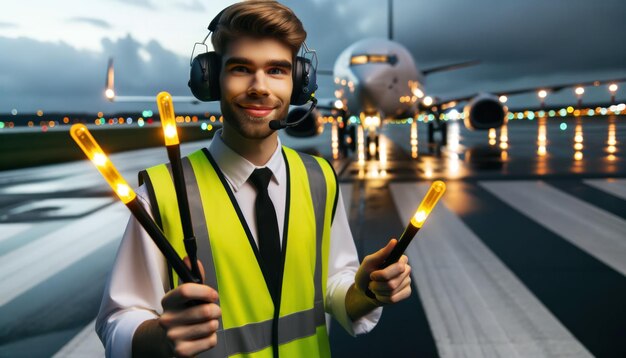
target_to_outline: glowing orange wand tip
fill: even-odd
[[[100,147],[84,124],[74,124],[70,130],[70,135],[87,156],[94,164],[98,170],[118,196],[122,202],[126,204],[135,198],[136,194],[130,187]]]
[[[431,186],[428,191],[426,195],[420,204],[411,220],[411,224],[417,228],[421,228],[426,219],[437,203],[445,191],[447,187],[443,181],[435,181]]]
[[[179,140],[177,130],[173,103],[171,95],[167,92],[163,91],[157,95],[157,104],[160,115],[162,127],[163,128],[165,141],[166,146],[175,145],[179,144]]]

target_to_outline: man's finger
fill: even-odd
[[[162,300],[162,305],[164,309],[185,309],[187,302],[195,300],[197,301],[212,302],[216,302],[218,298],[217,292],[212,288],[206,285],[191,283],[185,283],[175,289],[168,292]]]
[[[370,274],[370,278],[372,281],[376,281],[380,282],[389,281],[399,276],[405,272],[407,267],[407,260],[404,254],[399,261],[381,270],[376,270]]]
[[[376,252],[366,257],[367,263],[368,266],[375,269],[381,266],[385,260],[390,254],[397,243],[397,239],[391,239],[387,244],[387,245]]]
[[[214,334],[209,337],[203,339],[188,341],[182,341],[177,343],[173,351],[176,357],[193,357],[216,346],[217,344],[217,334]]]
[[[216,319],[209,321],[191,325],[177,326],[172,328],[168,330],[167,334],[167,338],[174,342],[175,341],[180,341],[184,340],[188,341],[202,339],[207,338],[216,332],[219,327],[219,321]]]
[[[183,325],[191,325],[206,322],[217,319],[221,316],[221,310],[219,306],[212,304],[203,304],[189,307],[184,310],[178,311],[167,311],[163,313],[159,319],[160,324],[167,328]]]
[[[200,260],[197,260],[198,267],[200,271],[201,275],[202,282],[205,282],[205,272],[202,264]],[[191,271],[191,262],[188,256],[185,256],[183,259],[184,262],[188,269],[189,268]]]

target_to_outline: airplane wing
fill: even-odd
[[[114,71],[113,58],[109,58],[105,83],[105,90],[104,92],[105,98],[111,102],[126,102],[141,103],[145,102],[154,103],[155,101],[155,96],[121,96],[116,93],[114,83]],[[194,104],[198,104],[201,102],[193,96],[172,96],[172,100],[176,102],[186,102]]]
[[[443,72],[456,70],[467,67],[474,66],[480,64],[481,61],[477,60],[470,60],[472,61],[468,61],[457,63],[434,67],[429,69],[423,70],[422,73],[426,76],[433,73],[439,72]]]
[[[621,83],[622,82],[626,82],[626,78],[619,78],[617,79],[613,79],[597,81],[580,82],[545,86],[520,89],[511,90],[496,92],[490,92],[496,96],[508,96],[542,91],[546,91],[546,93],[555,93],[567,88],[591,86],[597,87],[601,85]],[[459,103],[468,101],[480,94],[478,92],[467,96],[445,99],[437,101],[442,107],[454,107]]]

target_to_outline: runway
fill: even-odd
[[[407,251],[412,267],[413,297],[395,306],[386,307],[379,325],[368,335],[352,338],[331,322],[331,348],[335,357],[355,356],[370,357],[551,357],[626,356],[626,163],[622,139],[626,137],[626,117],[513,121],[489,138],[488,132],[469,132],[458,122],[448,124],[448,144],[444,147],[428,147],[424,123],[385,125],[378,155],[359,163],[357,152],[347,158],[333,159],[330,124],[321,136],[303,140],[283,137],[283,143],[296,149],[315,152],[330,160],[338,173],[341,190],[360,258],[382,247],[391,236],[398,236],[433,179],[445,180],[449,190]],[[128,210],[114,198],[90,162],[83,161],[42,167],[0,172],[0,357],[95,357],[105,354],[92,328],[106,278],[111,266],[128,217]],[[168,160],[164,148],[119,153],[110,157],[131,184],[135,184],[138,170]],[[184,144],[185,154],[208,143]]]

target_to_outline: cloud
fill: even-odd
[[[0,29],[7,28],[14,28],[18,27],[18,25],[14,23],[6,22],[1,22],[0,20]]]
[[[136,6],[152,9],[155,9],[155,7],[151,0],[115,0],[126,4],[130,4]]]
[[[206,11],[206,9],[204,5],[198,0],[190,0],[186,1],[177,1],[176,6],[184,10],[195,12],[199,12]]]
[[[108,57],[113,57],[115,62],[115,80],[116,92],[120,95],[155,95],[161,91],[168,91],[174,95],[191,96],[187,85],[189,70],[188,60],[164,48],[156,40],[143,45],[129,35],[118,40],[102,39],[103,53],[79,50],[65,43],[51,43],[23,37],[15,39],[0,37],[0,50],[4,53],[21,53],[23,56],[0,56],[0,67],[6,70],[0,72],[0,113],[8,113],[13,107],[23,112],[41,109],[45,112],[56,111],[81,112],[86,111],[94,113],[101,111],[112,113],[125,110],[138,111],[145,109],[156,110],[156,104],[108,103],[103,96]],[[191,108],[198,110],[197,106],[177,105],[177,110]],[[150,60],[145,61],[139,51],[147,53]],[[40,55],[45,53],[45,59]]]
[[[95,18],[83,17],[75,17],[68,19],[68,21],[77,23],[81,23],[91,25],[99,28],[106,29],[110,29],[112,28],[111,24],[104,20]]]

